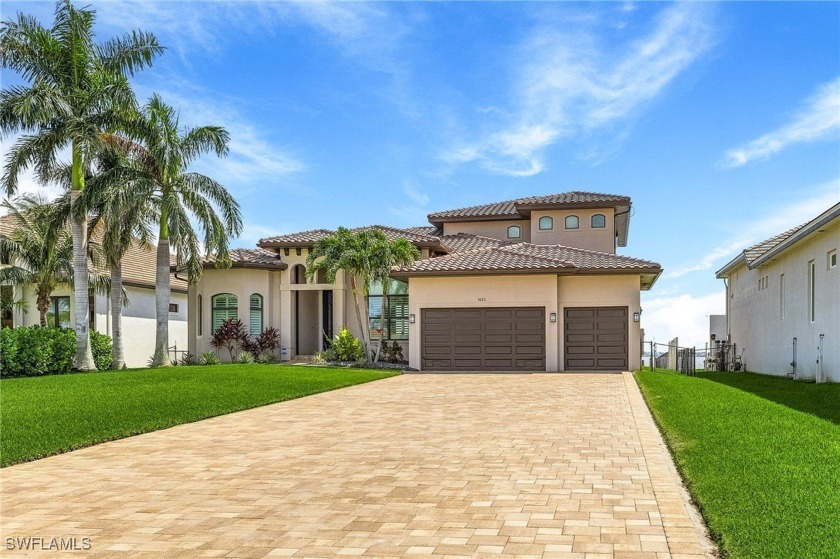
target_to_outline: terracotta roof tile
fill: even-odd
[[[402,229],[408,231],[414,233],[433,236],[440,237],[442,233],[441,229],[432,225],[423,226],[409,227]]]
[[[265,238],[260,240],[258,244],[261,247],[309,246],[321,239],[335,233],[331,230],[318,229],[314,230]],[[379,230],[390,240],[404,238],[415,244],[426,246],[435,246],[439,245],[439,239],[435,236],[418,231],[379,225],[372,225],[350,229],[354,232],[369,230]]]
[[[311,244],[327,236],[331,235],[334,232],[326,229],[312,230],[264,238],[258,242],[258,246],[269,245],[267,246],[300,245],[304,245]]]
[[[630,206],[630,198],[625,196],[577,191],[568,192],[539,196],[533,196],[493,203],[431,213],[428,217],[431,223],[436,223],[446,219],[459,218],[504,218],[517,219],[523,217],[521,210],[525,210],[531,206],[553,205],[560,206],[566,205],[573,206],[578,205],[603,204],[611,206]]]
[[[421,260],[408,267],[394,268],[395,274],[402,275],[466,272],[506,272],[553,271],[559,272],[572,270],[587,271],[660,271],[660,265],[654,262],[608,253],[580,249],[558,245],[533,245],[526,242],[509,245],[491,246],[458,252],[441,257]]]
[[[371,225],[352,229],[350,230],[353,232],[371,230],[377,230],[382,232],[388,240],[395,240],[399,238],[404,238],[415,244],[438,245],[440,241],[438,237],[426,234],[414,232],[407,229],[403,229],[379,225]]]
[[[288,267],[277,254],[268,250],[259,248],[253,249],[248,249],[238,248],[229,251],[232,266],[237,267],[259,267],[268,268],[285,269]],[[213,265],[215,262],[215,255],[210,255],[204,259],[205,266]]]
[[[455,235],[450,235],[440,236],[441,243],[450,253],[461,252],[478,248],[495,247],[502,246],[510,243],[508,242],[488,237],[475,235],[466,233],[459,233]]]
[[[748,265],[765,253],[773,248],[777,245],[785,241],[807,225],[807,223],[803,224],[788,230],[747,248],[744,251],[745,258]]]

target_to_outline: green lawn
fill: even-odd
[[[8,379],[0,380],[0,465],[5,466],[67,451],[105,441],[165,428],[210,417],[392,376],[398,373],[380,370],[308,367],[264,364],[179,367]]]
[[[670,372],[651,372],[646,370],[635,375],[682,473],[714,536],[727,556],[733,558],[818,558],[835,559],[840,557],[840,416],[840,384],[816,384],[791,381],[785,378],[746,373],[699,373],[693,378]]]

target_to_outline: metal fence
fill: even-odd
[[[673,370],[691,376],[696,376],[698,352],[695,347],[679,347],[677,338],[667,344],[659,344],[654,342],[650,342],[651,367],[654,372],[657,368]]]

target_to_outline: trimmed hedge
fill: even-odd
[[[73,362],[75,354],[75,332],[71,329],[44,328],[35,326],[31,327],[6,328],[0,329],[0,377],[19,377],[63,374],[72,372]],[[113,362],[111,337],[95,332],[91,332],[91,343],[94,360],[98,370],[108,369]]]

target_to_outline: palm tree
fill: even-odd
[[[23,133],[9,151],[0,182],[8,195],[16,193],[19,173],[32,165],[41,183],[48,182],[61,152],[69,146],[71,154],[71,201],[75,202],[85,187],[85,171],[101,144],[101,132],[120,127],[135,109],[135,100],[126,76],[149,65],[162,50],[154,35],[137,30],[101,43],[94,43],[93,26],[96,12],[87,8],[76,9],[70,0],[56,2],[55,20],[51,28],[45,28],[32,17],[22,13],[0,24],[0,67],[12,69],[30,83],[26,86],[12,86],[0,92],[0,131],[5,135]],[[85,217],[75,217],[71,222],[73,253],[74,294],[76,311],[76,353],[74,367],[78,370],[95,370],[89,339],[87,315],[88,309],[87,229]]]
[[[410,242],[402,238],[390,240],[378,229],[365,229],[354,232],[340,226],[335,233],[319,240],[314,244],[306,263],[306,276],[310,282],[320,270],[325,271],[327,283],[334,283],[338,272],[343,270],[349,277],[359,329],[361,333],[366,361],[370,362],[371,355],[370,348],[371,344],[369,328],[364,327],[359,296],[368,297],[370,285],[374,282],[381,282],[386,293],[392,267],[398,265],[409,265],[419,257],[419,252]],[[380,329],[379,342],[381,348],[383,333]]]
[[[59,285],[66,284],[72,285],[74,280],[73,265],[73,244],[71,235],[59,214],[59,209],[56,205],[46,203],[41,196],[26,195],[18,198],[13,202],[6,199],[0,205],[7,211],[14,228],[8,235],[0,235],[0,260],[7,263],[0,266],[0,282],[15,285],[34,285],[36,296],[36,307],[39,313],[40,325],[45,328],[52,294]],[[101,289],[107,284],[97,273],[89,280]],[[86,313],[83,320],[88,320]]]
[[[186,267],[191,283],[199,278],[203,269],[202,256],[206,253],[214,253],[217,267],[229,266],[229,238],[242,232],[242,220],[239,205],[223,185],[203,174],[188,171],[191,164],[203,153],[214,153],[219,157],[227,155],[229,136],[227,131],[217,125],[181,129],[176,111],[155,94],[141,110],[133,127],[143,144],[112,135],[107,142],[134,161],[134,170],[123,175],[135,191],[135,195],[153,205],[159,223],[156,270],[156,340],[152,366],[166,366],[171,364],[168,356],[171,249],[175,250],[178,266]],[[192,225],[193,219],[204,234],[201,240]]]

